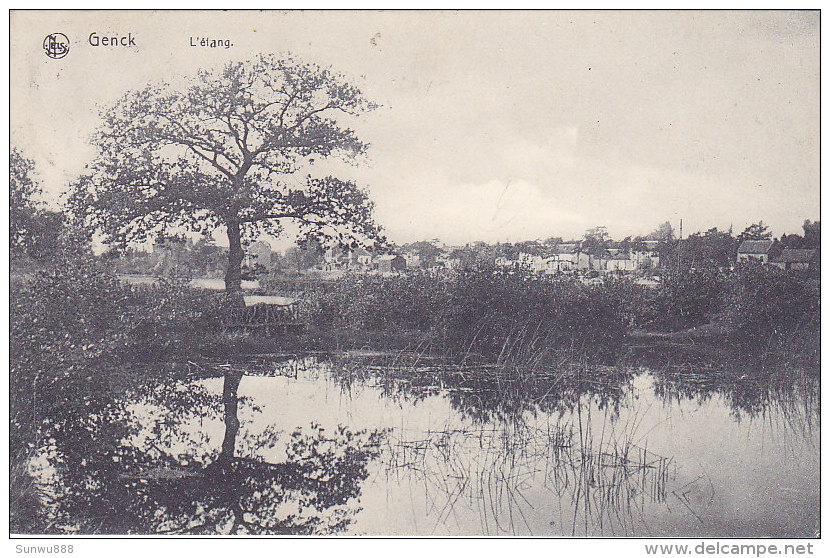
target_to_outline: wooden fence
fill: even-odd
[[[287,334],[292,331],[303,331],[307,329],[307,324],[302,320],[300,310],[301,304],[299,300],[285,297],[256,295],[248,295],[243,297],[246,306],[237,308],[231,311],[228,319],[223,326],[225,330],[257,331],[267,335]]]

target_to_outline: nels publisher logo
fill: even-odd
[[[52,33],[54,34],[47,35],[43,42],[43,48],[47,56],[53,59],[59,59],[65,57],[69,50],[69,40],[63,33]]]

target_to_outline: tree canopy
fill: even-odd
[[[772,234],[769,230],[769,228],[762,220],[757,223],[754,223],[748,226],[737,238],[739,242],[746,240],[764,240],[772,238]]]
[[[108,242],[124,245],[170,229],[186,229],[205,235],[224,225],[230,243],[226,289],[238,290],[241,279],[242,241],[263,233],[279,234],[286,219],[295,222],[302,236],[345,242],[372,243],[383,240],[373,219],[373,205],[367,193],[354,183],[334,177],[296,176],[319,160],[334,157],[352,161],[368,149],[353,130],[341,123],[376,107],[340,75],[316,65],[264,54],[253,60],[230,63],[218,72],[203,70],[183,89],[156,83],[128,93],[102,114],[103,122],[94,139],[101,154],[74,186],[69,205],[88,227],[101,231]]]
[[[9,162],[10,184],[9,210],[10,232],[10,248],[12,255],[19,255],[25,252],[26,240],[31,231],[37,208],[34,198],[40,191],[40,187],[34,180],[32,176],[35,168],[34,162],[27,158],[16,148],[11,148]]]
[[[645,236],[645,240],[656,240],[666,244],[672,243],[675,239],[674,229],[669,221],[661,223],[654,231]]]
[[[808,248],[820,248],[821,237],[820,226],[820,221],[805,220],[803,225],[804,235],[804,246]]]
[[[601,254],[607,249],[610,244],[610,237],[609,237],[606,226],[598,226],[585,231],[582,248],[587,252],[594,254]]]
[[[42,260],[53,257],[57,250],[80,249],[79,239],[69,238],[65,225],[65,217],[61,212],[47,210],[38,199],[42,191],[40,186],[34,177],[35,165],[33,161],[27,158],[16,148],[11,148],[9,161],[10,183],[9,213],[10,221],[10,254],[12,258],[26,256],[36,260]]]

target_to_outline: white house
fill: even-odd
[[[546,273],[547,267],[547,258],[537,255],[522,252],[519,255],[519,262],[520,266],[534,273]]]
[[[775,243],[773,240],[744,240],[738,249],[737,258],[738,263],[746,262],[751,260],[755,260],[764,263],[768,263],[775,254],[773,254]]]
[[[550,275],[562,272],[572,271],[575,267],[574,258],[572,254],[563,254],[559,255],[555,255],[545,259],[545,274]]]
[[[248,247],[245,253],[245,265],[248,267],[252,267],[257,264],[259,264],[265,267],[270,267],[272,263],[272,250],[270,245],[266,242],[258,240]]]
[[[616,271],[625,272],[634,271],[636,268],[636,261],[630,257],[626,252],[619,252],[616,254],[611,255],[609,259],[606,260],[606,269],[609,271]]]

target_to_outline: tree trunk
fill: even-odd
[[[236,440],[240,424],[238,417],[238,389],[242,376],[242,372],[233,371],[229,371],[224,374],[223,396],[225,431],[220,455],[218,461],[223,470],[230,465],[233,460]]]
[[[241,266],[243,259],[243,254],[241,242],[240,224],[235,220],[228,220],[226,224],[229,243],[228,261],[228,265],[225,277],[225,288],[227,293],[237,293],[241,291],[241,281],[242,279]]]

